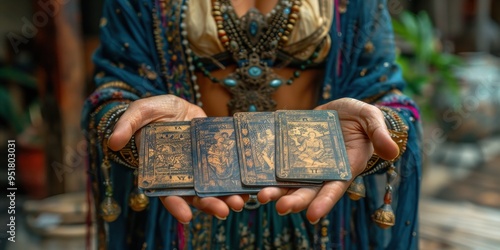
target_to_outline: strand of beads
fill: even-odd
[[[182,45],[184,49],[185,54],[190,77],[193,85],[193,91],[195,95],[196,104],[201,107],[204,105],[201,101],[201,94],[199,91],[199,86],[197,82],[196,69],[194,63],[193,54],[192,50],[189,45],[187,26],[185,22],[186,17],[186,13],[188,9],[189,4],[189,0],[186,0],[184,4],[181,8],[181,15],[180,13],[181,19],[180,28],[182,39]]]
[[[313,64],[314,60],[318,57],[321,46],[318,46],[314,52],[313,52],[309,58],[300,65],[299,65],[298,69],[293,72],[292,76],[290,76],[286,82],[287,85],[291,85],[296,79],[300,77],[302,71],[306,69]],[[210,79],[212,83],[217,84],[221,82],[221,80],[213,76],[210,72],[210,70],[206,69],[205,65],[204,64],[199,57],[193,54],[191,56],[193,59],[194,64],[199,71],[206,77]]]
[[[290,12],[288,17],[288,21],[283,32],[283,34],[280,34],[281,38],[280,41],[280,45],[282,46],[287,44],[289,40],[289,37],[296,23],[300,16],[300,7],[303,3],[299,0],[295,0],[293,3],[292,7],[290,8]]]
[[[103,161],[101,165],[101,170],[104,178],[105,192],[105,196],[104,200],[100,203],[100,214],[105,221],[111,222],[117,219],[121,212],[121,208],[118,203],[114,200],[113,195],[112,181],[110,177],[110,172],[111,166],[108,157],[108,149],[107,142],[112,132],[110,125],[126,110],[128,106],[124,107],[120,106],[116,106],[116,107],[107,112],[102,118],[97,128],[100,139],[102,142],[102,146],[104,157]]]

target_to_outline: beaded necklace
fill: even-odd
[[[237,66],[236,71],[221,80],[211,75],[210,71],[206,69],[199,57],[195,55],[190,47],[187,34],[187,26],[184,20],[186,15],[190,0],[186,0],[182,6],[180,29],[182,44],[186,57],[187,64],[193,86],[197,104],[202,107],[201,96],[197,82],[196,71],[200,71],[215,84],[221,84],[230,92],[232,97],[228,104],[230,114],[243,111],[268,111],[276,109],[276,102],[271,98],[276,89],[285,83],[289,85],[300,76],[302,70],[311,65],[318,56],[319,45],[309,58],[301,64],[297,70],[286,80],[274,73],[272,67],[275,61],[278,49],[286,45],[299,17],[301,0],[280,0],[271,12],[265,15],[255,8],[251,8],[243,17],[239,18],[232,7],[230,0],[215,0],[212,5],[212,14],[217,26],[219,39],[221,43],[231,55]],[[164,10],[164,6],[159,5]]]
[[[267,17],[255,8],[251,8],[243,17],[238,18],[229,0],[216,0],[213,4],[213,9],[212,13],[217,26],[220,41],[231,54],[238,67],[235,71],[222,80],[221,84],[233,95],[227,106],[231,114],[240,111],[263,111],[275,109],[276,104],[271,96],[274,91],[286,81],[274,73],[272,69],[276,56],[277,49],[281,48],[288,40],[288,36],[293,29],[300,9],[301,1],[290,2],[286,0],[279,2]]]

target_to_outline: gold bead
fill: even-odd
[[[384,82],[387,81],[388,78],[387,75],[382,75],[379,79],[380,82]]]
[[[226,31],[222,29],[219,29],[218,32],[219,37],[227,36],[226,35]]]
[[[344,14],[347,10],[347,8],[348,0],[341,0],[338,7],[338,10],[340,14]]]
[[[386,229],[395,225],[395,215],[392,208],[390,204],[383,204],[380,208],[376,210],[372,216],[372,218],[377,225],[383,229]]]
[[[229,41],[229,38],[226,36],[222,36],[220,39],[221,43],[225,44],[225,43]]]
[[[121,209],[118,203],[111,197],[107,197],[101,202],[100,207],[100,214],[104,221],[108,222],[112,222],[116,220],[120,214],[121,213]]]
[[[289,39],[288,36],[282,36],[281,39],[281,41],[285,42],[284,43],[288,42]]]
[[[294,13],[292,13],[291,15],[290,13],[289,19],[293,19],[297,20],[299,18],[298,14]]]
[[[366,53],[372,53],[375,49],[375,48],[372,42],[370,41],[369,41],[364,45],[364,49]]]
[[[137,188],[135,188],[135,190],[130,194],[129,201],[129,205],[131,208],[133,210],[137,212],[143,211],[148,205],[149,203],[149,199],[142,191]]]
[[[289,23],[286,27],[286,28],[288,31],[292,31],[294,27],[294,25],[290,24]]]

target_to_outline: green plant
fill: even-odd
[[[39,107],[40,103],[38,98],[24,95],[26,93],[37,93],[37,87],[35,78],[20,70],[9,66],[0,67],[0,108],[0,119],[7,125],[6,130],[12,130],[18,135],[25,131],[32,123],[32,116]],[[18,100],[20,96],[24,100]]]
[[[401,13],[398,18],[393,19],[393,27],[396,37],[400,39],[407,48],[398,53],[397,61],[402,69],[403,77],[407,83],[406,93],[416,99],[420,104],[424,117],[433,117],[433,113],[430,102],[432,95],[438,92],[446,92],[456,97],[458,94],[458,80],[454,72],[454,67],[461,64],[461,59],[457,56],[442,50],[441,42],[436,34],[436,31],[427,13],[423,12],[415,14],[406,11]]]

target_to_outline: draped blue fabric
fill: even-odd
[[[146,211],[134,212],[128,206],[129,193],[133,188],[133,170],[112,161],[111,178],[113,185],[113,196],[121,206],[122,212],[116,221],[108,223],[98,220],[103,237],[99,239],[99,245],[112,249],[173,249],[183,245],[191,249],[254,249],[258,248],[273,249],[280,245],[285,249],[310,249],[324,247],[328,249],[418,249],[418,204],[421,173],[420,131],[418,110],[413,102],[407,97],[391,90],[403,90],[404,84],[399,67],[394,64],[395,56],[393,36],[389,13],[384,0],[349,0],[347,12],[337,15],[330,32],[332,47],[324,69],[325,74],[319,104],[343,97],[350,97],[363,100],[377,96],[375,104],[393,107],[409,126],[409,138],[406,152],[397,163],[398,182],[395,186],[393,206],[396,214],[396,225],[390,229],[382,230],[373,223],[370,216],[381,205],[385,180],[384,175],[375,175],[364,178],[367,189],[367,197],[358,201],[352,201],[345,195],[328,215],[316,225],[309,224],[304,213],[280,216],[276,213],[273,203],[261,206],[257,209],[233,213],[223,222],[195,210],[195,220],[188,226],[180,225],[163,207],[159,199],[152,199]],[[170,93],[194,102],[187,68],[182,60],[182,51],[166,38],[179,23],[179,17],[171,14],[160,15],[157,2],[153,0],[107,0],[104,5],[101,27],[101,44],[93,58],[96,68],[95,82],[98,89],[87,98],[82,118],[82,126],[91,133],[104,115],[112,108],[144,97]],[[102,145],[89,139],[91,156],[89,169],[97,204],[104,196],[103,176],[99,168],[103,158]],[[183,1],[172,1],[172,14],[178,8],[182,8]],[[373,46],[374,51],[367,51],[365,45],[370,42]],[[108,84],[112,82],[121,82],[126,86]],[[164,37],[160,43],[158,37]]]

